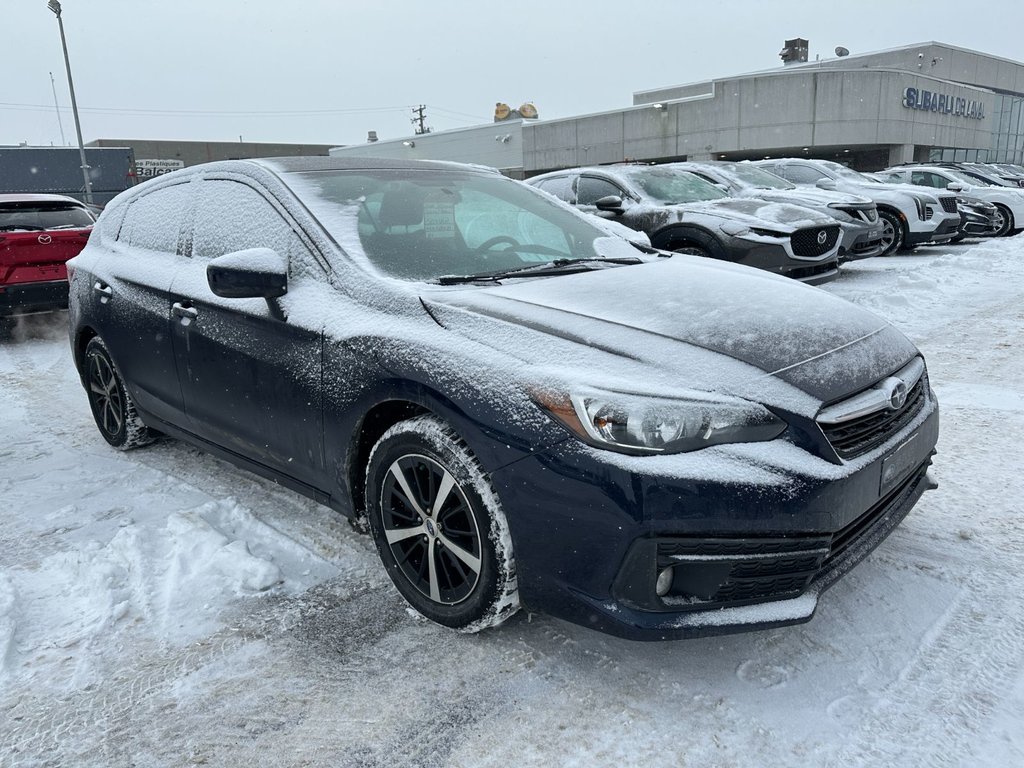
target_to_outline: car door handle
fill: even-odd
[[[100,295],[100,302],[106,304],[112,296],[112,290],[110,286],[100,281],[96,281],[93,286],[94,292]]]
[[[176,302],[172,306],[172,314],[184,320],[195,320],[198,316],[198,310],[186,303]]]

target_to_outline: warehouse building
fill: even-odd
[[[898,163],[920,160],[1024,161],[1024,67],[1022,63],[934,41],[879,52],[851,55],[837,48],[837,57],[806,62],[807,41],[793,40],[779,54],[789,61],[776,69],[691,84],[656,88],[635,93],[630,108],[555,120],[517,120],[331,149],[331,155],[455,160],[490,165],[517,179],[560,168],[627,161],[708,160],[798,156],[838,160],[861,170],[874,170]]]

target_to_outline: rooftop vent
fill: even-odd
[[[808,59],[809,41],[801,38],[786,40],[785,45],[779,55],[785,65],[800,63],[806,63]]]

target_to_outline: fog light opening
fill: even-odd
[[[674,570],[671,566],[663,569],[659,572],[656,580],[655,589],[657,596],[662,597],[668,594],[673,582]]]

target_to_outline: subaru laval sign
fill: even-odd
[[[974,119],[983,119],[985,115],[985,107],[984,102],[956,97],[948,94],[938,93],[913,87],[908,87],[904,90],[903,105],[908,108],[942,113]]]

